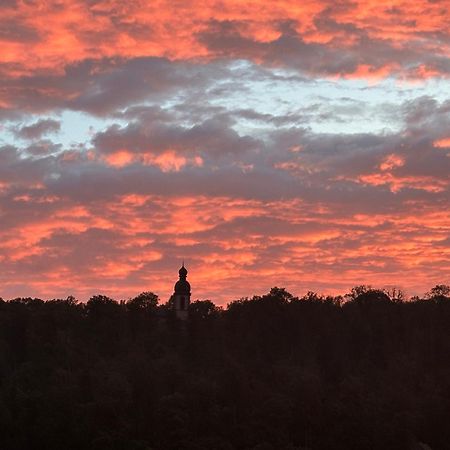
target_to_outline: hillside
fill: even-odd
[[[363,287],[355,288],[347,297],[325,298],[311,292],[299,300],[281,288],[273,288],[267,295],[234,301],[225,308],[216,307],[210,300],[191,303],[189,321],[177,321],[168,306],[158,304],[158,297],[146,292],[126,302],[118,302],[103,296],[95,296],[84,305],[72,298],[44,302],[38,299],[18,299],[0,302],[0,447],[6,449],[196,449],[320,450],[331,449],[417,449],[422,448],[447,449],[450,438],[450,298],[448,286],[437,286],[423,299],[402,300],[401,296]]]

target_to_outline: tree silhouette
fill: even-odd
[[[279,449],[283,450],[368,449],[446,449],[450,440],[450,301],[448,285],[437,285],[422,297],[407,301],[397,290],[384,291],[367,286],[357,286],[347,296],[326,297],[310,291],[299,299],[282,288],[274,287],[267,294],[233,301],[223,309],[209,300],[191,302],[189,322],[180,322],[153,292],[145,292],[125,302],[118,302],[106,296],[95,295],[84,305],[72,297],[45,302],[32,298],[18,298],[0,303],[0,448],[13,449]]]
[[[425,296],[429,299],[450,299],[450,286],[442,284],[438,285],[437,285],[430,290]]]
[[[127,307],[130,311],[134,311],[138,310],[152,312],[156,311],[159,301],[159,297],[155,294],[151,292],[144,292],[131,299],[126,303]]]

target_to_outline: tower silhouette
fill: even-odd
[[[184,260],[182,266],[179,270],[179,280],[175,284],[174,288],[174,292],[172,296],[172,304],[175,311],[176,317],[182,320],[187,320],[191,294],[191,288],[189,282],[186,280],[188,272],[184,265]]]

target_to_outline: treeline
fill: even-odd
[[[231,302],[226,308],[217,307],[210,300],[191,303],[189,322],[178,322],[168,305],[160,305],[156,295],[146,292],[126,302],[117,302],[105,296],[94,296],[85,305],[73,299],[45,301],[28,298],[0,301],[0,449],[17,449],[230,450],[234,449],[279,450],[449,449],[450,438],[450,287],[441,284],[432,289],[426,296],[405,301],[400,291],[386,292],[362,286],[343,297],[323,297],[311,292],[298,299],[283,289],[274,288],[266,295]]]

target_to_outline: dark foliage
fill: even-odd
[[[74,298],[44,302],[29,298],[0,302],[0,449],[17,449],[158,449],[227,450],[236,449],[281,450],[448,449],[450,437],[450,288],[439,284],[422,298],[406,302],[398,291],[386,292],[360,286],[344,297],[323,297],[311,292],[300,299],[279,288],[273,288],[267,295],[234,301],[225,310],[208,301],[192,302],[189,322],[179,323],[166,305],[159,306],[157,297],[148,291],[127,302],[118,303],[105,296],[94,296],[85,304],[77,303]]]

